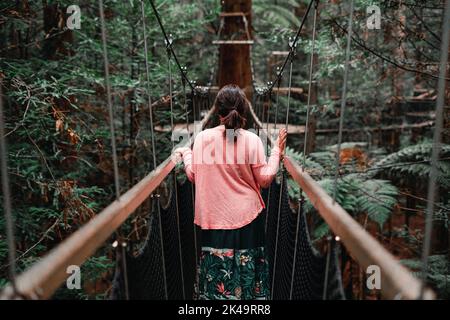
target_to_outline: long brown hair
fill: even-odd
[[[225,127],[225,129],[231,129],[236,130],[240,128],[244,128],[247,121],[245,117],[247,113],[248,107],[248,101],[244,92],[238,85],[233,84],[229,84],[221,88],[218,93],[214,104],[217,111],[220,117],[221,122]]]

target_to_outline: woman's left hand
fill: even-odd
[[[283,129],[280,129],[279,134],[277,141],[277,145],[278,145],[280,151],[280,155],[282,155],[283,156],[285,151],[287,136],[287,132],[285,128],[281,128]]]

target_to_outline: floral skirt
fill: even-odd
[[[264,236],[265,214],[260,214],[251,223],[241,228],[230,230],[201,230],[201,241],[202,247],[198,269],[196,289],[199,299],[205,300],[216,299],[234,300],[267,299],[269,295],[268,263],[265,254],[264,245],[265,241]]]

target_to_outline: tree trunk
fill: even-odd
[[[252,93],[252,79],[250,59],[250,44],[220,44],[219,59],[218,82],[219,87],[229,84],[238,84],[245,92],[250,101]],[[224,23],[221,36],[222,39],[227,40],[233,38],[233,40],[246,40],[246,32],[244,22],[242,16],[222,17]],[[245,14],[248,22],[248,29],[251,37],[251,14],[252,0],[224,0],[222,3],[222,13],[241,12]],[[233,36],[240,35],[234,39]]]
[[[67,17],[66,10],[68,8],[57,3],[55,4],[47,4],[47,1],[43,0],[43,17],[45,37],[42,50],[44,58],[53,59],[57,59],[58,54],[64,56],[73,54],[72,50],[65,47],[64,43],[73,43],[73,35],[72,31],[68,29],[64,31]]]

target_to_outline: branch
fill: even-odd
[[[384,61],[389,63],[400,69],[404,70],[405,71],[412,72],[424,75],[435,79],[439,79],[439,76],[408,67],[386,57],[370,48],[366,46],[360,38],[356,38],[352,35],[352,40],[362,48],[372,54],[376,56]],[[348,31],[344,28],[338,23],[333,19],[330,21],[340,28],[345,34]],[[450,80],[450,78],[443,78],[446,80]]]

